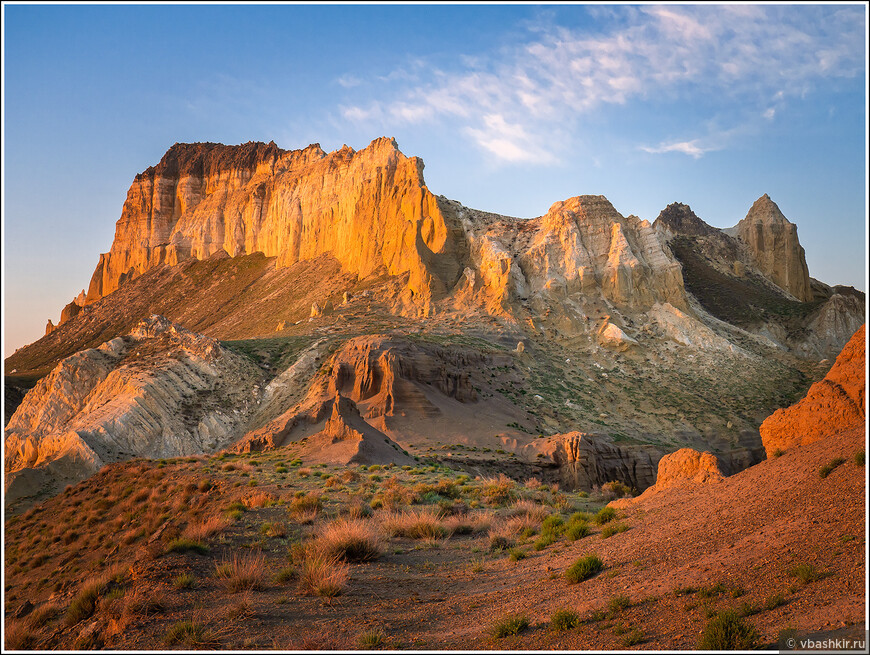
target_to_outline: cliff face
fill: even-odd
[[[347,147],[327,155],[317,144],[300,151],[282,151],[273,144],[248,144],[236,147],[213,144],[175,144],[158,164],[138,176],[129,190],[110,253],[102,255],[86,295],[89,304],[117,289],[121,283],[161,264],[172,264],[189,257],[203,259],[222,249],[232,256],[261,252],[278,258],[278,266],[287,266],[329,252],[347,271],[362,278],[380,273],[408,275],[407,290],[424,313],[433,298],[444,294],[463,270],[453,249],[452,226],[446,222],[434,197],[424,185],[421,160],[403,156],[392,139],[380,138],[358,153]]]
[[[362,279],[382,274],[405,277],[404,293],[394,301],[397,310],[405,314],[430,314],[433,304],[453,290],[460,306],[467,307],[469,302],[497,314],[510,313],[514,302],[539,296],[560,298],[568,294],[599,294],[621,306],[648,306],[657,301],[686,305],[679,264],[663,249],[647,221],[621,216],[603,196],[581,196],[554,204],[546,215],[530,221],[484,214],[432,195],[424,184],[421,159],[403,156],[392,139],[379,138],[358,153],[347,147],[327,155],[317,144],[300,151],[283,151],[273,144],[175,144],[157,165],[137,176],[128,193],[110,252],[102,255],[87,292],[88,305],[151,268],[192,258],[204,259],[222,250],[233,256],[262,252],[284,267],[325,254],[335,257],[345,271]]]
[[[771,280],[798,300],[806,303],[813,300],[804,250],[800,245],[797,234],[797,226],[787,220],[778,207],[765,193],[753,205],[744,219],[739,222],[735,228],[738,238],[747,246],[753,257],[756,266]]]

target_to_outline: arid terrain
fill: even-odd
[[[553,649],[572,650],[776,648],[791,635],[861,635],[866,618],[865,294],[811,278],[795,227],[764,194],[730,230],[711,227],[680,202],[667,206],[654,222],[619,214],[604,196],[581,196],[554,203],[546,215],[526,220],[473,210],[428,190],[420,158],[402,155],[393,139],[381,138],[362,151],[282,150],[274,144],[176,144],[130,186],[111,249],[101,257],[90,283],[40,338],[4,362],[5,645],[7,649]]]

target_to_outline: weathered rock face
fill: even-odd
[[[471,372],[487,364],[510,362],[507,356],[488,356],[472,349],[443,347],[428,343],[417,343],[382,335],[372,335],[349,339],[333,356],[311,383],[304,398],[292,405],[285,396],[281,402],[287,410],[247,434],[233,447],[240,452],[255,451],[279,447],[287,442],[308,436],[330,413],[335,398],[339,396],[353,403],[355,410],[366,420],[376,419],[383,430],[391,425],[393,417],[410,417],[425,421],[443,417],[443,412],[428,396],[433,393],[463,404],[474,404],[478,396],[471,379]],[[312,377],[313,358],[321,345],[315,344],[289,369],[267,387],[264,405],[269,401],[272,387],[278,385],[300,387],[300,382],[293,384],[280,382],[285,378],[303,379],[301,371],[306,370],[308,378]]]
[[[504,313],[515,301],[533,301],[537,298],[561,300],[583,296],[602,296],[620,307],[645,308],[658,301],[685,307],[686,302],[680,266],[662,245],[649,223],[634,216],[622,217],[604,196],[585,195],[554,203],[544,217],[523,221],[469,210],[456,203],[448,206],[459,217],[467,234],[473,267],[466,270],[456,295],[474,298],[492,313]]]
[[[784,450],[812,443],[844,431],[853,426],[863,424],[866,416],[865,377],[865,326],[861,326],[851,338],[824,379],[812,385],[804,398],[794,405],[776,411],[761,424],[760,432],[765,449],[769,458],[778,450]]]
[[[362,279],[386,273],[404,279],[404,293],[394,300],[394,310],[405,315],[430,314],[434,303],[452,292],[460,307],[471,303],[497,315],[514,312],[516,302],[539,296],[557,299],[580,294],[600,295],[619,306],[648,306],[657,301],[686,306],[679,265],[661,244],[649,223],[632,216],[622,217],[603,196],[582,196],[555,203],[544,217],[526,220],[483,214],[431,194],[424,184],[421,159],[404,157],[392,139],[379,138],[358,153],[347,147],[327,154],[316,145],[297,151],[283,151],[273,144],[249,143],[238,147],[215,144],[175,144],[159,163],[137,176],[128,194],[110,252],[101,256],[86,297],[90,304],[151,268],[191,258],[204,259],[222,250],[233,256],[260,252],[277,258],[277,266],[287,266],[325,254],[335,257],[345,271]]]
[[[736,235],[747,246],[753,257],[755,265],[770,279],[801,302],[808,302],[813,299],[804,250],[800,245],[797,234],[797,226],[787,220],[773,201],[765,194],[754,203],[744,219],[736,225]]]
[[[664,456],[659,462],[655,488],[659,490],[685,482],[698,483],[704,483],[721,481],[724,476],[717,458],[709,452],[701,452],[688,448],[684,448]]]
[[[65,479],[83,479],[108,463],[136,456],[165,457],[213,451],[238,437],[256,399],[251,393],[261,371],[247,360],[224,349],[213,339],[192,333],[157,315],[139,324],[129,336],[115,338],[97,348],[82,351],[64,360],[27,394],[7,426],[5,434],[5,467],[7,488],[28,476],[24,469],[63,470]]]
[[[618,446],[607,435],[571,432],[534,441],[523,449],[526,458],[544,464],[537,455],[542,455],[558,467],[560,475],[560,485],[567,489],[589,490],[612,481],[618,481],[641,492],[655,482],[656,464],[661,455],[654,447]]]
[[[407,288],[416,305],[425,311],[433,297],[443,295],[463,270],[451,236],[456,227],[447,223],[436,200],[424,185],[421,160],[403,156],[392,139],[380,138],[358,153],[347,147],[327,155],[317,144],[300,151],[283,151],[273,144],[251,143],[236,147],[213,144],[175,144],[159,164],[138,175],[129,191],[110,252],[102,256],[86,295],[89,303],[114,291],[120,284],[154,266],[191,257],[203,259],[222,249],[233,256],[259,251],[277,258],[281,267],[329,253],[338,259],[346,270],[363,278],[381,272],[408,276]]]
[[[297,454],[320,462],[338,464],[414,464],[414,459],[403,451],[399,446],[383,433],[366,422],[361,416],[354,402],[337,393],[332,402],[332,412],[323,430],[306,439]]]
[[[682,203],[670,203],[659,215],[653,225],[658,231],[667,232],[666,236],[680,235],[701,236],[715,236],[719,231],[702,220],[693,212],[690,206]]]

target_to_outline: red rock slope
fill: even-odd
[[[853,426],[864,423],[866,414],[865,397],[865,326],[861,326],[840,353],[834,365],[824,379],[813,385],[809,390],[807,396],[793,406],[778,410],[764,421],[760,427],[761,438],[769,458],[776,452],[812,443],[839,433]]]

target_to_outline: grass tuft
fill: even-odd
[[[718,614],[709,621],[698,643],[698,648],[702,650],[750,650],[756,648],[759,638],[759,634],[755,627],[733,610],[729,610]]]
[[[502,618],[494,624],[491,631],[494,638],[501,638],[513,635],[516,635],[525,630],[529,627],[529,619],[523,615],[515,615]]]
[[[578,613],[567,609],[561,609],[554,612],[551,616],[550,622],[552,630],[562,631],[574,629],[579,625],[580,618]]]
[[[602,560],[594,554],[576,560],[567,570],[564,575],[569,584],[576,584],[592,577],[604,568]]]

